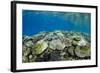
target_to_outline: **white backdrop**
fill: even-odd
[[[10,70],[10,52],[11,54],[10,49],[10,1],[12,0],[0,0],[0,73],[11,73]],[[100,13],[100,4],[100,0],[28,0],[31,1],[48,2],[60,3],[71,4],[81,4],[86,5],[84,4],[89,5],[98,5],[99,9],[99,12],[98,13]],[[95,68],[89,68],[73,69],[58,70],[44,71],[38,71],[33,73],[67,73],[65,72],[70,73],[99,73],[100,71],[100,67],[97,67]],[[100,52],[100,45],[98,48],[98,54],[99,52],[98,56],[100,55],[99,50]],[[98,37],[100,37],[100,33],[98,35]],[[100,17],[99,17],[98,18],[98,20],[100,20],[100,18]],[[100,62],[100,57],[99,56],[99,60]],[[99,28],[100,25],[98,25],[98,27]],[[30,72],[28,73],[32,73],[34,72]],[[100,40],[100,38],[97,39]],[[100,42],[99,40],[98,44]],[[100,64],[99,62],[99,66],[100,66]],[[99,22],[98,24],[100,23],[100,21]],[[99,31],[100,31],[100,29],[98,30]],[[100,14],[99,15],[97,15],[100,16],[100,15]]]

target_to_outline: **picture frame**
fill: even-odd
[[[98,37],[97,38],[98,32],[97,28],[98,16],[98,10],[97,6],[83,5],[66,4],[38,2],[18,1],[11,1],[11,71],[13,72],[32,71],[48,70],[61,69],[67,69],[80,68],[97,67],[98,65],[98,57],[97,55],[98,51],[97,47],[98,45],[97,41]],[[85,47],[85,52],[81,49],[84,49]],[[62,42],[60,41],[63,39],[64,39]],[[32,48],[29,50],[30,46]],[[32,40],[32,42],[28,41],[31,40]],[[67,50],[64,48],[67,47]],[[65,40],[66,39],[67,41],[63,41]],[[64,31],[66,30],[67,32]],[[66,43],[66,42],[67,42],[67,46]],[[74,49],[71,48],[73,48],[74,46]],[[69,50],[70,47],[71,49]],[[59,35],[59,39],[58,37]],[[84,37],[84,41],[83,39]],[[51,40],[52,38],[52,42]],[[33,45],[34,43],[34,47]],[[49,47],[48,45],[49,43]]]

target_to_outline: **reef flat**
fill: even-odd
[[[22,44],[23,48],[22,49],[22,61],[23,63],[34,62],[44,62],[48,61],[46,62],[51,61],[65,61],[80,60],[84,60],[91,59],[91,38],[89,34],[79,32],[67,31],[55,30],[57,31],[47,32],[41,32],[35,35],[31,36],[23,36],[22,41],[23,39]]]

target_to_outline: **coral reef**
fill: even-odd
[[[83,60],[90,59],[91,57],[91,42],[90,38],[91,38],[88,34],[84,33],[68,31],[61,31],[55,30],[57,31],[47,32],[41,32],[36,35],[30,36],[23,36],[23,42],[22,57],[22,61],[23,63],[32,62],[37,62],[52,61],[58,61],[73,60]]]

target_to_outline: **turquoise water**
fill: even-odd
[[[47,31],[50,32],[48,31],[60,30],[71,31],[82,32],[86,33],[91,34],[91,19],[90,21],[91,17],[91,14],[89,13],[84,13],[68,12],[61,12],[45,11],[39,11],[27,10],[23,10],[22,15],[22,21],[23,19],[22,23],[23,25],[22,29],[23,35],[31,36],[32,35],[38,34],[38,33],[43,31]]]

